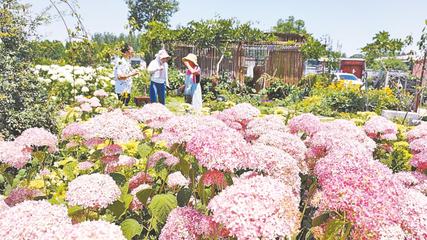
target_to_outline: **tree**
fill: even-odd
[[[187,24],[187,27],[180,27],[180,39],[186,43],[195,45],[202,49],[212,47],[216,49],[221,55],[220,59],[218,63],[216,72],[219,73],[219,66],[225,55],[228,54],[228,48],[230,44],[236,44],[242,41],[251,42],[267,40],[272,40],[274,36],[265,34],[260,30],[252,27],[251,22],[243,23],[243,24],[237,21],[233,18],[229,19],[222,19],[218,16],[209,20],[192,21]]]
[[[55,127],[51,113],[54,112],[48,103],[48,95],[40,84],[36,76],[31,69],[31,53],[28,39],[35,36],[35,29],[42,21],[46,20],[43,16],[33,17],[29,11],[30,5],[19,4],[17,0],[0,0],[0,106],[0,133],[4,135],[6,140],[11,140],[17,137],[23,130],[33,127],[42,127],[53,132]]]
[[[163,23],[168,24],[170,18],[173,14],[179,10],[179,3],[175,0],[125,0],[125,1],[129,8],[128,21],[136,23],[131,25],[131,28],[137,28],[137,30],[148,29],[149,27],[149,23],[155,21],[159,23]]]
[[[303,58],[304,61],[309,60],[319,60],[320,58],[325,56],[326,52],[325,44],[324,46],[319,40],[314,38],[311,34],[306,35],[306,40],[302,46],[301,45],[300,51],[304,53]]]
[[[289,16],[285,21],[281,19],[278,20],[277,25],[278,26],[273,27],[274,31],[280,33],[289,33],[302,34],[306,35],[307,33],[307,31],[305,29],[305,24],[303,20],[295,20],[294,16]]]

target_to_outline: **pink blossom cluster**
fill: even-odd
[[[39,239],[62,240],[78,240],[83,239],[106,240],[124,240],[126,239],[123,235],[121,228],[113,223],[108,222],[104,220],[97,220],[93,221],[85,221],[72,225],[66,225],[65,227],[58,229],[52,229],[45,234]]]
[[[124,142],[128,142],[133,139],[136,140],[140,140],[144,138],[144,136],[139,126],[133,120],[128,117],[124,115],[120,109],[117,109],[111,112],[105,112],[98,115],[85,122],[85,126],[89,133],[84,137],[87,139],[97,138],[110,139],[117,143]]]
[[[0,215],[5,211],[9,209],[10,207],[6,204],[2,195],[0,195]]]
[[[105,140],[100,138],[92,138],[92,139],[85,141],[84,142],[85,145],[89,148],[93,148],[98,145],[106,143],[105,142]]]
[[[36,147],[43,146],[47,146],[51,149],[57,149],[56,145],[58,144],[58,141],[57,137],[46,130],[42,128],[29,128],[22,132],[20,136],[14,140],[16,143],[27,146],[27,147],[36,146]]]
[[[79,143],[78,143],[74,141],[71,141],[65,145],[65,148],[73,148],[79,146]]]
[[[61,229],[68,225],[71,225],[71,218],[68,217],[68,212],[67,208],[61,205],[53,205],[46,201],[25,201],[0,213],[0,239],[47,239],[42,236],[53,229]]]
[[[218,170],[213,170],[206,173],[205,174],[203,178],[203,184],[208,185],[217,184],[215,185],[220,186],[224,187],[227,185],[225,179],[225,178],[222,172]]]
[[[23,202],[26,200],[33,199],[36,197],[42,196],[44,195],[42,191],[38,189],[34,189],[22,187],[23,188],[18,188],[12,189],[9,195],[4,201],[8,206],[12,207],[19,203]]]
[[[272,131],[287,132],[289,132],[288,127],[284,124],[283,120],[278,117],[274,115],[267,115],[262,117],[258,118],[255,119],[248,124],[246,130],[246,137],[249,139],[256,139],[260,136],[264,134],[266,134]]]
[[[193,138],[189,142],[188,140],[186,151],[194,155],[195,155],[200,164],[210,170],[220,170],[233,172],[235,168],[248,165],[247,162],[252,161],[252,157],[250,145],[248,144],[240,133],[233,129],[227,128],[216,128],[214,129],[206,129],[195,134]]]
[[[111,176],[97,173],[87,175],[82,175],[73,180],[69,183],[68,190],[66,194],[66,199],[69,203],[70,206],[74,206],[78,205],[87,208],[95,209],[106,208],[110,204],[114,202],[121,194],[120,188],[118,187],[116,183]]]
[[[427,196],[424,194],[414,189],[409,189],[401,195],[402,199],[399,206],[395,206],[401,210],[401,215],[402,219],[401,224],[401,228],[404,229],[406,234],[405,239],[427,239]]]
[[[184,177],[180,171],[178,171],[173,173],[172,173],[168,175],[168,186],[171,187],[178,187],[176,186],[183,187],[188,186],[190,183],[190,181]]]
[[[176,143],[180,144],[184,144],[189,141],[194,134],[198,129],[199,119],[197,116],[188,114],[183,116],[178,116],[170,119],[164,123],[162,133],[158,135],[152,136],[152,141],[156,142],[166,140],[169,148]]]
[[[147,188],[151,186],[147,184],[142,184],[132,190],[131,193],[132,196],[133,194],[133,199],[129,206],[129,208],[133,211],[141,210],[143,206],[143,205],[136,196],[136,195],[138,192]],[[147,201],[147,206],[150,202],[150,197]]]
[[[397,173],[393,174],[393,179],[394,179],[399,182],[405,187],[409,189],[413,189],[418,191],[426,195],[427,195],[427,176],[419,171],[411,172],[402,171]]]
[[[248,179],[234,179],[234,184],[225,189],[210,201],[207,208],[213,213],[213,221],[223,225],[229,231],[230,235],[240,239],[263,239],[290,238],[298,232],[299,226],[299,218],[301,214],[299,211],[299,197],[294,194],[291,188],[284,183],[270,177],[260,176],[255,176]]]
[[[101,151],[104,155],[108,156],[112,156],[121,154],[123,152],[123,148],[119,145],[115,144],[111,144],[104,147]]]
[[[418,169],[416,170],[421,172],[427,169],[427,137],[423,137],[421,138],[413,139],[410,143],[410,148],[412,149],[412,153],[415,154],[411,160],[408,163]]]
[[[238,131],[243,134],[245,133],[246,126],[252,121],[254,117],[258,116],[261,114],[260,110],[254,107],[248,103],[241,103],[228,109],[226,109],[221,112],[211,115],[214,117],[222,121],[229,127]]]
[[[88,161],[84,161],[86,162],[81,162],[78,167],[80,171],[81,170],[86,170],[91,168],[95,165],[94,164]]]
[[[104,91],[106,90],[100,89],[98,91],[97,89],[94,93],[94,96],[100,97],[101,99],[107,97],[108,97],[108,93],[106,92]]]
[[[146,124],[151,128],[157,129],[162,128],[164,123],[171,118],[175,117],[175,115],[166,108],[163,104],[157,103],[151,103],[145,105],[140,109],[136,113],[133,118],[138,121],[146,123]]]
[[[282,150],[287,153],[291,155],[293,158],[297,160],[298,167],[299,167],[301,172],[305,173],[308,171],[307,167],[306,158],[307,147],[301,139],[294,135],[289,133],[278,131],[270,131],[260,136],[257,140],[253,141],[253,144],[263,144],[268,146],[272,146]]]
[[[135,158],[124,155],[120,155],[119,158],[118,162],[112,163],[107,165],[106,167],[106,171],[107,173],[111,173],[115,171],[121,167],[130,167],[135,164],[137,162]]]
[[[67,125],[62,131],[61,136],[61,140],[65,140],[77,135],[82,137],[87,136],[85,135],[89,132],[85,129],[85,125],[83,123],[79,122],[74,122],[72,123]]]
[[[140,185],[146,183],[152,183],[153,180],[152,179],[148,173],[146,174],[143,172],[139,172],[129,180],[129,189],[133,190],[134,189],[136,188]]]
[[[207,239],[218,239],[222,237],[226,237],[222,233],[220,229],[220,225],[212,221],[212,216],[206,216],[197,210],[195,210],[188,206],[176,208],[169,213],[165,226],[163,227],[160,235],[158,240],[179,240],[184,239],[188,240]]]
[[[411,143],[413,140],[427,137],[427,124],[422,124],[415,127],[415,128],[407,132],[406,136],[405,136],[409,143]]]
[[[164,158],[165,158],[164,163],[165,164],[168,166],[174,166],[180,162],[180,160],[176,157],[169,153],[164,151],[157,151],[159,152],[155,152],[150,158],[148,164],[148,168],[154,168],[159,159]]]
[[[81,111],[86,112],[91,112],[93,110],[90,104],[88,103],[82,103],[80,107]],[[80,109],[75,109],[78,110]]]
[[[250,162],[248,168],[251,169],[256,170],[262,173],[267,176],[270,176],[284,183],[289,186],[293,189],[294,193],[299,194],[301,185],[301,180],[299,175],[300,169],[297,164],[297,160],[287,153],[280,149],[274,147],[261,144],[256,144],[252,146],[252,151],[254,155],[254,160]]]
[[[308,114],[303,114],[292,118],[289,122],[289,126],[290,132],[294,134],[299,132],[303,132],[310,136],[314,135],[319,130],[321,123],[319,119],[312,114],[310,113],[306,113]]]
[[[105,155],[100,158],[100,162],[106,163],[106,164],[110,165],[115,164],[119,161],[119,157],[117,156],[116,156]]]
[[[367,134],[370,137],[374,139],[396,140],[397,138],[396,133],[397,135],[397,126],[391,121],[381,116],[374,116],[369,120],[364,124],[366,125],[362,128]]]
[[[100,100],[100,99],[96,97],[93,97],[89,99],[89,103],[90,107],[101,107]]]
[[[32,150],[18,143],[14,142],[4,141],[0,141],[0,162],[4,163],[10,166],[14,167],[18,169],[22,168],[31,158],[31,156]]]

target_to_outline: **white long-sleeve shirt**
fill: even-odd
[[[164,84],[168,87],[169,87],[168,76],[168,64],[165,62],[164,64],[156,59],[152,61],[151,61],[147,69],[151,76],[151,81],[155,82],[156,83]],[[163,69],[160,68],[163,67]]]

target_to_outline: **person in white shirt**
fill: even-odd
[[[166,88],[170,89],[168,79],[168,66],[167,61],[171,58],[165,50],[160,50],[156,56],[155,60],[151,61],[147,69],[151,76],[151,81],[149,90],[150,96],[150,103],[157,102],[157,96],[159,102],[165,106],[165,92]]]
[[[118,96],[119,100],[123,101],[123,104],[127,106],[129,102],[132,85],[132,77],[138,74],[138,70],[133,70],[129,59],[134,55],[134,51],[131,45],[126,43],[123,49],[121,50],[124,54],[124,58],[120,58],[115,61],[115,69],[114,73],[115,77],[115,91]]]

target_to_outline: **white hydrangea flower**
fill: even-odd
[[[85,85],[86,84],[85,80],[84,80],[81,78],[80,78],[76,80],[75,83],[77,86],[81,85]]]
[[[89,88],[85,87],[82,87],[81,91],[84,92],[89,92]]]

